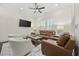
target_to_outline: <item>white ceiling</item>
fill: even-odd
[[[65,21],[65,23],[71,22],[71,18],[72,20],[74,6],[73,5],[75,4],[69,3],[57,3],[59,4],[55,3],[38,3],[39,6],[45,6],[45,9],[41,11],[44,13],[39,14],[41,13],[35,14],[33,14],[33,10],[30,10],[29,7],[34,7],[34,4],[32,3],[8,3],[10,4],[6,3],[2,3],[1,5],[0,3],[0,8],[3,8],[7,10],[17,14],[21,16],[22,17],[26,17],[26,16],[31,18],[35,18],[36,17],[40,19],[44,19],[50,17],[52,17],[56,23],[60,23]]]

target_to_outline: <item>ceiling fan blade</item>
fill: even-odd
[[[40,7],[42,8],[37,8],[40,9],[45,9],[45,7]]]
[[[34,12],[35,15],[36,11],[36,9]]]
[[[41,14],[43,12],[38,9],[38,10]]]
[[[39,7],[39,6],[36,2],[34,5],[36,6],[33,8],[30,7],[29,9],[31,9],[35,11],[32,13],[40,12],[38,13],[42,13],[41,9],[45,9],[45,7]]]

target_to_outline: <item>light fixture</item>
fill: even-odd
[[[44,6],[40,6],[36,3],[34,3],[34,7],[30,7],[28,8],[35,11],[33,12],[34,14],[38,12],[41,13],[42,13],[42,10],[46,8]]]
[[[57,7],[58,5],[56,2],[55,6]]]
[[[20,8],[20,10],[23,10],[25,8]]]

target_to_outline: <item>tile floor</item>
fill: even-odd
[[[10,43],[6,43],[4,44],[3,45],[2,50],[0,56],[13,56],[13,53],[11,48],[9,44]],[[30,52],[27,56],[44,56],[41,51],[41,45],[36,46],[38,47],[34,47],[32,51],[31,50],[31,54]]]
[[[9,44],[10,43],[6,43],[4,44],[3,45],[2,50],[0,56],[13,56],[13,53],[11,48]],[[31,53],[30,53],[26,56],[44,56],[41,51],[41,45],[39,45],[36,47],[33,46],[33,51],[32,49]],[[74,53],[71,54],[74,55]]]

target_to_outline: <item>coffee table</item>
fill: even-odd
[[[42,37],[38,36],[26,36],[31,39],[32,43],[36,46],[40,44]]]
[[[56,42],[59,38],[59,36],[51,36],[39,35],[29,35],[31,36],[27,36],[27,38],[30,38],[32,42],[35,46],[39,45],[44,38],[45,40],[48,39],[56,40]]]

